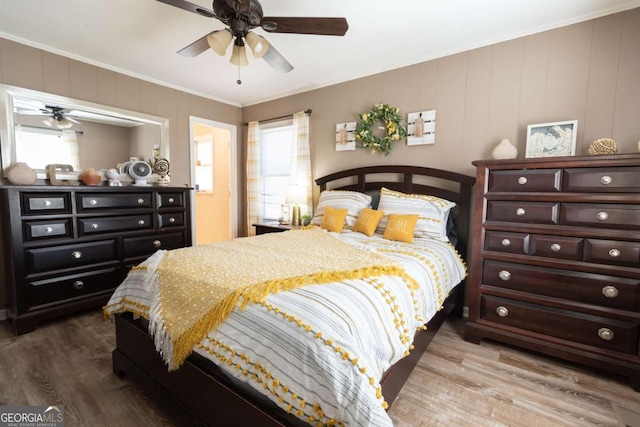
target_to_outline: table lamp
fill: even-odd
[[[303,186],[294,184],[288,186],[286,197],[286,203],[292,206],[291,212],[292,214],[291,225],[296,226],[301,225],[301,219],[300,204],[306,203],[306,192]]]

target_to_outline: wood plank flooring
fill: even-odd
[[[627,379],[489,341],[483,341],[479,346],[463,341],[463,321],[459,319],[448,320],[430,346],[389,412],[396,427],[437,426],[625,426],[640,427],[640,393],[633,392]],[[13,336],[8,322],[0,322],[0,405],[34,405],[65,404],[65,426],[172,426],[176,425],[161,406],[147,399],[129,379],[116,377],[111,371],[111,352],[115,346],[114,324],[104,320],[100,311],[95,310],[72,317],[42,324],[35,332],[17,337]]]

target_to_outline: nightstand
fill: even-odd
[[[289,225],[280,224],[279,222],[275,221],[270,221],[272,222],[267,222],[251,224],[255,227],[256,235],[260,235],[268,233],[272,233],[283,232],[291,229],[296,227]]]

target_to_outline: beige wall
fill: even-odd
[[[241,126],[241,108],[215,101],[135,78],[1,38],[0,39],[0,83],[26,88],[95,103],[169,118],[171,175],[171,184],[181,186],[189,183],[189,115]]]
[[[525,37],[277,100],[243,108],[243,121],[259,120],[311,108],[310,128],[312,168],[314,179],[345,168],[383,164],[405,164],[435,167],[475,175],[472,160],[489,158],[494,147],[502,138],[509,138],[518,148],[520,157],[524,157],[527,124],[578,119],[577,154],[586,154],[589,144],[597,138],[610,137],[616,140],[622,153],[635,152],[640,138],[640,8],[581,23]],[[363,151],[335,152],[335,124],[358,120],[358,113],[369,111],[375,102],[384,102],[400,108],[406,119],[406,113],[433,109],[437,111],[435,145],[409,147],[403,142],[398,143],[388,157]]]

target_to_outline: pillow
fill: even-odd
[[[448,241],[447,234],[447,221],[450,211],[455,205],[455,203],[435,196],[415,194],[407,194],[387,189],[383,187],[380,191],[381,195],[378,208],[386,214],[418,214],[419,217],[415,227],[414,234],[415,237],[426,237],[435,238],[444,241]],[[383,233],[387,226],[388,219],[384,216],[378,226],[377,232]]]
[[[346,223],[349,228],[353,227],[362,209],[370,206],[371,200],[371,196],[361,193],[353,191],[337,190],[325,190],[320,195],[319,201],[315,211],[315,215],[310,224],[319,225],[322,223],[326,205],[334,208],[343,209],[347,209]]]
[[[362,209],[358,218],[356,222],[353,227],[353,231],[360,232],[368,236],[372,236],[376,230],[378,224],[383,216],[384,215],[382,211],[374,210],[369,208]]]
[[[323,221],[322,219],[321,228],[334,232],[341,232],[343,229],[348,210],[349,209],[340,209],[334,208],[330,206],[326,206],[324,210]]]
[[[393,214],[388,215],[388,221],[383,236],[384,239],[404,242],[409,243],[413,243],[414,237],[414,232],[419,216],[418,214],[405,214],[403,215]]]

